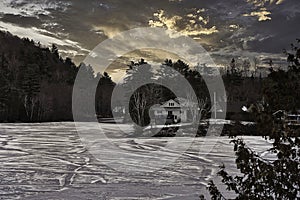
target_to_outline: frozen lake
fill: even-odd
[[[144,152],[160,150],[161,154],[164,159],[169,157],[175,160],[162,168],[154,171],[150,168],[136,173],[129,171],[115,170],[109,163],[123,163],[120,159],[110,155],[110,149],[101,147],[100,152],[104,154],[103,162],[92,155],[83,144],[72,121],[62,123],[10,124],[0,124],[0,199],[65,199],[69,200],[92,199],[197,199],[200,194],[208,193],[205,188],[210,179],[218,180],[216,174],[219,165],[223,163],[231,172],[235,172],[233,148],[227,137],[209,137],[197,138],[185,137],[177,138],[180,144],[192,143],[186,152],[177,152],[169,149],[164,145],[171,139],[167,138],[138,138],[122,137],[114,124],[100,124],[104,132],[118,148],[122,148],[130,157],[145,156]],[[247,142],[259,152],[265,154],[265,150],[271,145],[260,137],[244,137]],[[90,130],[96,134],[98,124],[86,123],[81,123],[82,129]],[[124,169],[132,169],[139,167],[139,163],[133,161],[129,163],[124,161]],[[210,153],[200,152],[203,148],[211,149]],[[146,159],[154,160],[159,158],[150,156]]]

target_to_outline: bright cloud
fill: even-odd
[[[242,16],[254,16],[258,18],[258,21],[264,21],[271,20],[271,16],[270,18],[271,12],[267,11],[266,8],[262,8],[258,11],[256,11],[249,13],[251,14],[245,14]]]
[[[79,45],[79,43],[68,39],[61,39],[54,36],[56,35],[46,30],[37,28],[36,27],[26,28],[18,26],[17,26],[13,24],[2,22],[0,20],[0,30],[7,31],[22,38],[24,37],[27,38],[32,39],[37,42],[39,42],[47,46],[54,44],[71,48],[74,48],[80,51],[89,52],[89,50],[84,48]]]
[[[45,15],[49,15],[51,14],[50,10],[60,10],[64,11],[72,4],[70,3],[60,1],[56,1],[54,2],[46,0],[33,1],[23,0],[3,0],[1,1],[0,2],[0,13],[4,14],[8,14],[19,15],[28,17],[29,16],[33,17],[33,16],[37,17],[41,14]]]
[[[247,0],[247,2],[252,4],[258,7],[262,7],[266,5],[274,4],[275,3],[277,5],[281,4],[286,0]]]
[[[180,19],[181,21],[182,17],[177,15],[170,17],[166,17],[165,14],[164,10],[161,10],[156,13],[155,13],[152,15],[158,19],[156,20],[151,20],[149,21],[149,25],[152,27],[164,27],[164,25],[167,29],[172,30],[176,29],[176,24]]]
[[[201,10],[199,10],[195,13],[189,13],[184,17],[178,15],[174,15],[170,17],[166,16],[165,11],[163,10],[159,10],[159,11],[153,14],[155,20],[153,19],[149,20],[148,24],[152,27],[164,27],[168,29],[169,30],[174,30],[179,32],[187,36],[191,36],[208,35],[218,32],[218,30],[216,26],[207,27],[203,27],[209,23],[209,19],[204,17],[200,16]]]

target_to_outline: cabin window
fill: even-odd
[[[174,106],[174,103],[169,103],[169,106]]]

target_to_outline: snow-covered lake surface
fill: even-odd
[[[107,148],[102,148],[106,155],[104,163],[92,155],[83,144],[72,122],[58,123],[14,124],[0,124],[0,199],[64,199],[68,200],[95,199],[172,199],[198,199],[200,194],[206,194],[206,185],[210,179],[218,180],[217,176],[218,166],[224,163],[228,170],[233,173],[238,172],[235,168],[233,148],[227,137],[201,137],[197,138],[185,137],[176,138],[181,144],[192,143],[190,147],[184,152],[178,152],[170,150],[165,145],[170,138],[141,138],[121,137],[115,124],[101,124],[105,134],[112,139],[113,143],[119,148],[123,148],[131,156],[140,156],[147,151],[153,151],[160,150],[162,157],[172,159],[176,157],[174,161],[160,169],[154,171],[148,170],[135,173],[131,170],[119,171],[106,164],[116,162],[114,155],[109,158],[109,152],[105,152]],[[267,156],[266,150],[271,144],[260,137],[244,137],[248,144],[259,152]],[[90,123],[81,123],[82,129],[96,130],[98,125]],[[139,163],[132,162],[130,167],[124,160],[124,168],[138,167]],[[210,153],[200,152],[203,148],[211,149]],[[148,156],[148,160],[158,159],[154,157]],[[122,160],[116,161],[122,165]]]

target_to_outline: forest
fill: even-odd
[[[26,38],[21,39],[6,32],[0,32],[0,122],[35,122],[58,121],[72,121],[72,89],[79,67],[84,68],[90,81],[99,80],[95,100],[95,108],[98,118],[105,118],[112,117],[111,102],[111,94],[115,87],[123,87],[114,83],[108,73],[101,74],[94,72],[92,66],[82,63],[78,66],[69,58],[62,58],[57,47],[53,44],[51,48],[44,47],[40,44]],[[234,57],[222,71],[222,76],[225,86],[228,106],[226,118],[234,120],[250,120],[239,108],[242,105],[252,106],[256,110],[263,109],[269,112],[274,112],[278,110],[285,110],[291,112],[297,112],[300,108],[300,89],[299,85],[300,75],[299,62],[300,54],[299,41],[291,45],[290,49],[283,51],[287,58],[287,70],[276,69],[270,59],[268,76],[263,76],[256,71],[256,66],[252,66],[246,59],[243,63],[237,62]],[[196,68],[187,64],[180,60],[176,61],[166,59],[161,66],[167,66],[177,71],[185,77],[193,88],[197,96],[198,101],[207,106],[211,106],[209,95],[204,79]],[[137,90],[149,94],[144,94],[148,99],[142,110],[146,113],[153,104],[174,98],[173,93],[159,85],[146,86]],[[148,63],[143,58],[139,61],[128,63],[127,78],[137,76],[141,66]],[[143,114],[142,120],[137,121],[133,113],[134,101],[131,97],[129,112],[138,124],[145,126],[150,122],[147,114]],[[197,67],[208,76],[214,76],[204,63]],[[161,70],[156,75],[158,80],[165,78],[171,73]],[[210,117],[209,109],[204,109],[203,116]]]
[[[73,84],[80,66],[76,66],[69,57],[65,59],[61,58],[58,52],[58,48],[53,44],[51,48],[42,47],[40,44],[26,38],[21,39],[6,32],[0,32],[0,122],[34,122],[57,121],[72,121],[72,96]],[[102,75],[94,73],[91,67],[80,64],[88,70],[92,79],[96,76],[101,76],[97,94],[97,99],[102,102],[97,105],[97,113],[101,113],[102,116],[111,116],[111,111],[106,109],[110,103],[110,99],[105,97],[109,96],[109,92],[113,90],[114,84],[106,73]],[[101,91],[109,91],[105,94]]]

